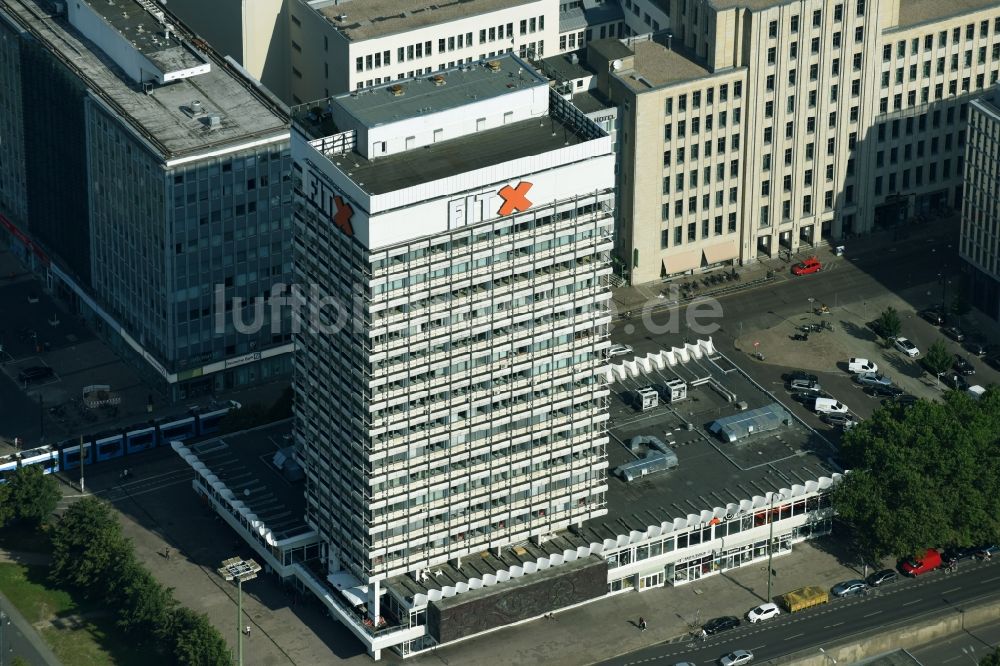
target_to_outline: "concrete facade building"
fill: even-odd
[[[1000,91],[995,88],[971,103],[968,127],[963,194],[962,227],[959,248],[960,255],[970,266],[971,303],[993,319],[1000,319]]]
[[[509,52],[534,60],[556,52],[559,30],[559,8],[555,0],[454,0],[417,3],[404,9],[393,0],[369,0],[354,2],[307,2],[290,0],[291,93],[294,104],[403,79],[423,75],[490,58]]]
[[[252,311],[228,311],[239,297],[248,302],[267,295],[274,284],[290,282],[292,191],[288,120],[283,108],[233,66],[175,25],[160,7],[147,2],[110,3],[105,0],[51,5],[30,0],[17,0],[0,7],[1,106],[21,113],[3,116],[0,146],[0,204],[12,247],[35,265],[49,287],[92,321],[107,338],[170,388],[174,399],[255,382],[290,371],[291,331],[267,315],[251,333],[238,332],[236,319],[242,315],[253,328]]]
[[[619,187],[620,217],[616,249],[636,284],[732,263],[745,264],[834,238],[840,239],[915,217],[925,217],[959,205],[968,97],[995,82],[1000,68],[1000,7],[984,0],[949,5],[920,0],[707,2],[623,0],[627,45],[590,44],[587,56],[602,92],[619,107],[623,131]]]

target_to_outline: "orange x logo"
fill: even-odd
[[[522,212],[530,208],[532,204],[525,196],[532,186],[532,183],[525,181],[520,181],[516,188],[509,185],[504,186],[498,193],[504,201],[497,213],[501,216],[505,216],[515,212]]]
[[[334,224],[349,236],[353,236],[353,229],[350,221],[353,215],[353,209],[351,205],[344,202],[341,196],[334,196],[333,199],[336,207],[336,211],[332,218]]]

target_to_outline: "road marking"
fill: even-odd
[[[921,599],[917,599],[912,601],[901,604],[902,606],[906,606],[918,603],[922,601]]]
[[[875,612],[862,616],[865,618],[871,617],[882,613],[882,611],[875,611]]]
[[[831,628],[839,626],[845,623],[843,621],[837,623],[825,626],[824,628]]]
[[[805,635],[804,633],[800,633],[795,635],[784,638],[784,640],[791,640]]]
[[[960,586],[956,588],[951,589],[944,591],[943,591],[939,594],[950,594],[950,593],[958,591],[962,589]]]
[[[983,583],[994,582],[992,581],[1000,580],[1000,576],[996,577],[994,577],[980,581]]]

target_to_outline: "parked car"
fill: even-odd
[[[950,564],[971,558],[976,554],[978,549],[975,547],[951,547],[945,549],[941,554],[943,563]]]
[[[54,376],[54,371],[51,367],[45,366],[31,366],[21,371],[18,376],[18,380],[22,383],[29,383],[43,381],[48,379]]]
[[[713,635],[739,626],[741,621],[737,618],[732,616],[727,616],[712,619],[702,626],[703,635]]]
[[[780,615],[780,608],[774,603],[766,603],[755,607],[746,614],[747,619],[752,623],[755,623],[775,617]]]
[[[795,391],[807,391],[816,394],[822,390],[821,386],[816,380],[798,379],[790,381],[789,386],[790,390]]]
[[[719,662],[720,666],[743,666],[752,663],[754,656],[752,652],[748,650],[735,650],[719,658]]]
[[[799,276],[820,272],[822,269],[822,263],[814,256],[806,259],[799,263],[794,265],[791,269],[792,274]]]
[[[796,370],[782,375],[782,379],[789,383],[798,380],[818,381],[818,377],[814,374],[811,374],[801,370]]]
[[[871,373],[867,373],[856,375],[854,379],[863,386],[889,386],[893,385],[893,381],[885,375],[872,372]]]
[[[919,357],[920,351],[911,341],[904,337],[897,337],[893,342],[894,347],[911,358]]]
[[[896,571],[892,569],[884,569],[868,576],[866,581],[870,587],[877,587],[883,585],[890,584],[898,580],[898,576]]]
[[[910,394],[905,394],[905,393],[893,398],[883,401],[882,405],[898,405],[904,407],[910,407],[918,402],[918,398]]]
[[[836,584],[831,591],[834,596],[841,597],[851,596],[864,593],[868,588],[868,584],[863,580],[857,579],[853,579]]]
[[[941,332],[947,337],[955,341],[960,342],[965,341],[965,336],[963,332],[956,327],[952,326],[941,327]]]
[[[952,369],[959,373],[959,374],[967,376],[975,374],[975,368],[967,359],[959,355],[955,355]]]
[[[977,546],[974,556],[978,558],[982,558],[991,557],[1000,552],[1000,546],[994,545]]]
[[[794,393],[790,396],[794,401],[798,402],[811,409],[817,398],[831,398],[832,396],[823,391],[817,391],[815,392],[800,392]]]
[[[931,548],[925,551],[922,555],[911,557],[901,563],[900,568],[903,574],[909,576],[914,577],[939,568],[942,564],[942,558],[940,552],[935,549]]]
[[[833,398],[821,398],[817,397],[811,407],[816,412],[820,414],[826,414],[835,413],[846,414],[850,411],[846,405]]]
[[[931,324],[939,326],[944,324],[946,321],[946,315],[940,308],[932,307],[933,308],[928,308],[919,312],[920,316]]]
[[[943,384],[949,388],[958,391],[962,391],[967,390],[969,386],[968,382],[964,378],[964,377],[956,373],[947,373],[940,376],[940,379]]]
[[[1000,370],[1000,353],[986,355],[984,360],[989,366],[996,370]]]
[[[849,414],[839,413],[825,413],[820,416],[822,421],[832,426],[839,426],[846,430],[853,428],[858,423],[853,416]]]
[[[990,350],[988,345],[981,340],[974,339],[972,340],[967,340],[964,344],[965,349],[975,356],[981,358],[987,355]]]
[[[869,395],[876,398],[885,397],[895,397],[903,395],[904,391],[900,388],[892,385],[873,385],[865,388],[864,391]]]
[[[609,347],[608,351],[609,357],[613,357],[622,355],[626,355],[633,352],[633,348],[631,346],[624,344],[614,344]]]
[[[874,373],[878,371],[878,367],[876,363],[867,359],[861,358],[852,358],[848,360],[848,371],[855,374]]]

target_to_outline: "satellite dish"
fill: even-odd
[[[611,62],[613,70],[617,71],[621,69],[622,65],[622,61],[621,59],[617,59]]]

